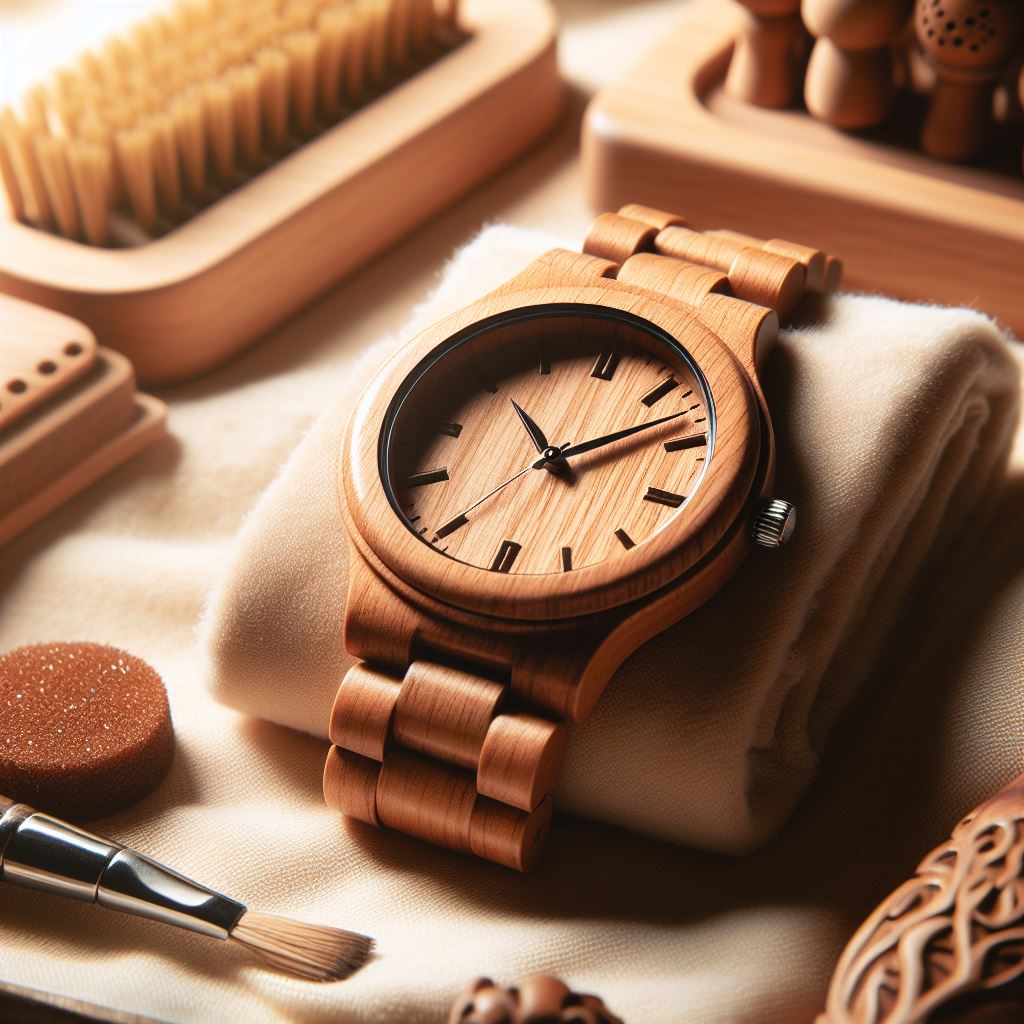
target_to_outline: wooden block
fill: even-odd
[[[556,23],[548,0],[467,0],[462,17],[471,37],[443,58],[306,144],[162,237],[127,249],[103,249],[74,242],[11,220],[0,219],[0,289],[82,319],[106,344],[128,354],[142,382],[176,382],[212,369],[272,329],[345,276],[498,170],[553,127],[561,111],[564,92],[556,66]]]
[[[122,355],[99,347],[92,368],[0,432],[0,545],[7,541],[165,433],[166,408],[157,399],[135,392],[133,371]]]
[[[728,0],[692,0],[683,7],[680,18],[636,68],[594,100],[585,119],[582,158],[589,199],[596,209],[611,209],[636,200],[657,208],[682,208],[699,229],[717,229],[725,225],[762,240],[779,234],[843,253],[846,284],[853,289],[880,292],[900,299],[974,306],[992,315],[1024,337],[1024,301],[1021,297],[1021,267],[1024,263],[1024,189],[1015,145],[1010,175],[993,156],[992,169],[939,165],[926,156],[873,139],[844,135],[798,111],[765,110],[732,100],[723,89],[735,33],[734,8]],[[826,289],[840,267],[826,264]]]
[[[96,360],[96,340],[84,325],[70,317],[9,296],[0,295],[0,431],[89,370]]]

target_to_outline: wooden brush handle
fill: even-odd
[[[1024,900],[1024,779],[1023,775],[960,821],[949,839],[922,860],[915,875],[886,898],[857,931],[842,954],[829,987],[826,1011],[817,1018],[817,1024],[922,1024],[940,1014],[949,1022],[1021,1020],[1024,971]],[[982,996],[994,1003],[1013,994],[1013,1013],[986,1018],[983,1007],[966,1008],[971,996]],[[952,1005],[966,1007],[959,1013],[951,1013]]]
[[[339,685],[328,730],[332,745],[324,770],[324,795],[329,806],[372,825],[388,827],[453,850],[473,854],[525,872],[538,860],[551,822],[552,800],[566,747],[566,720],[574,703],[573,686],[554,669],[522,690],[516,688],[512,664],[471,667],[479,633],[475,630],[458,665],[440,655],[412,660],[397,669],[361,662],[352,667]],[[579,255],[560,250],[548,254],[531,270],[536,276],[572,282],[581,275],[616,276],[621,282],[687,305],[720,337],[732,329],[746,337],[761,337],[761,327],[789,317],[806,290],[823,291],[838,282],[839,264],[815,249],[779,240],[762,240],[727,232],[697,232],[681,217],[637,204],[597,217]],[[397,627],[378,611],[378,618],[353,630],[351,616],[346,626],[346,646],[383,658]],[[365,596],[350,593],[349,606],[356,606]],[[521,274],[509,287],[523,283]]]

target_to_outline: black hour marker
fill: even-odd
[[[451,534],[461,527],[467,524],[469,520],[466,515],[461,514],[443,525],[436,530],[435,537],[438,540],[443,539]]]
[[[690,449],[707,445],[708,436],[706,432],[703,432],[684,436],[664,442],[664,448],[666,452],[671,452]]]
[[[491,571],[506,573],[510,571],[519,553],[522,549],[521,545],[513,541],[508,540],[504,540],[501,545],[496,556],[490,567]]]
[[[447,467],[443,467],[436,469],[414,474],[407,478],[405,482],[405,487],[416,487],[449,480],[449,476]]]
[[[572,564],[572,548],[564,545],[561,549],[561,562],[563,571],[571,571],[573,567]]]
[[[653,487],[648,487],[644,500],[676,508],[680,507],[685,500],[685,496],[661,489]]]
[[[538,367],[540,375],[549,375],[551,371],[551,367],[550,360],[543,342],[538,343]]]
[[[615,536],[626,550],[631,549],[635,547],[635,543],[626,532],[624,529],[619,528],[615,530]]]
[[[440,432],[457,439],[460,435],[463,428],[462,424],[453,422],[442,421],[439,426]]]
[[[642,404],[648,407],[652,406],[679,386],[679,382],[674,377],[670,377],[660,383],[644,396],[641,399]]]
[[[606,350],[598,356],[590,375],[595,378],[607,381],[611,380],[621,359],[621,354],[613,350]]]
[[[694,420],[695,423],[701,423],[706,422],[706,417],[702,417]]]

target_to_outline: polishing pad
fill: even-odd
[[[144,661],[120,650],[91,643],[53,643],[20,647],[0,657],[0,794],[45,811],[79,820],[103,816],[126,807],[152,791],[167,773],[173,754],[173,731],[166,691],[158,673]]]

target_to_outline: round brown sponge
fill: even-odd
[[[51,643],[20,647],[0,657],[0,794],[48,812],[78,820],[103,816],[128,806],[153,790],[166,775],[173,756],[174,737],[166,691],[157,672],[145,662],[123,651],[91,643]]]

